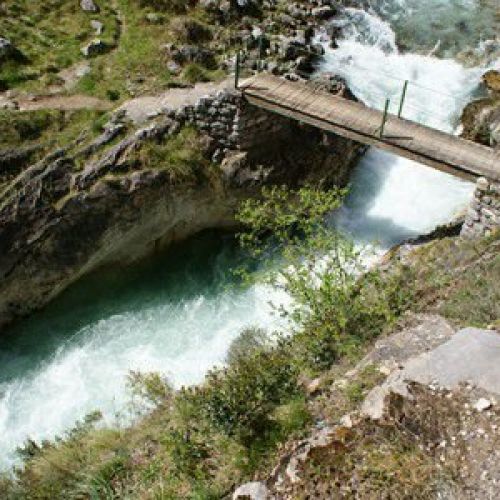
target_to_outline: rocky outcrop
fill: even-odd
[[[43,306],[81,276],[105,264],[123,264],[152,252],[174,240],[182,238],[206,228],[234,226],[234,210],[242,198],[258,195],[262,186],[268,184],[301,185],[305,183],[345,184],[351,166],[363,150],[361,146],[340,137],[327,136],[316,130],[250,107],[237,92],[227,91],[200,99],[196,104],[174,109],[158,110],[155,120],[119,139],[125,129],[118,118],[110,122],[101,136],[76,151],[59,150],[27,169],[0,194],[0,325]],[[200,166],[195,175],[182,181],[173,181],[167,165],[148,166],[147,148],[166,143],[187,127],[198,130],[199,139],[196,147],[200,148],[206,167]]]
[[[489,146],[496,148],[500,148],[500,72],[492,69],[483,75],[482,82],[488,93],[488,97],[476,100],[467,105],[462,114],[461,121],[463,129],[461,136],[465,138]]]
[[[374,388],[366,398],[361,409],[362,414],[377,421],[383,418],[388,410],[387,401],[390,394],[394,393],[407,398],[411,397],[408,387],[409,383],[429,384],[449,390],[456,389],[462,384],[468,383],[488,393],[500,396],[500,366],[498,362],[500,354],[500,334],[495,331],[466,328],[458,332],[447,341],[430,351],[408,359],[401,368],[396,369],[381,386]]]

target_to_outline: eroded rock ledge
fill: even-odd
[[[123,264],[142,257],[175,240],[181,239],[206,228],[234,226],[234,212],[241,199],[257,195],[265,184],[285,184],[293,187],[309,183],[329,185],[346,183],[351,166],[364,149],[361,145],[339,137],[326,135],[313,129],[253,108],[246,103],[237,91],[225,90],[214,96],[203,97],[196,104],[174,109],[159,109],[156,117],[143,127],[124,135],[127,128],[123,123],[123,113],[118,113],[105,127],[104,133],[93,142],[70,149],[56,151],[15,178],[0,195],[0,328],[12,320],[43,306],[83,275],[107,264]],[[188,146],[199,150],[200,162],[188,176],[173,177],[169,159],[152,162],[150,149],[174,141],[185,128],[196,132],[197,142]]]

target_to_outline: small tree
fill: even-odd
[[[311,188],[304,188],[294,191],[276,187],[262,191],[262,200],[248,200],[242,206],[237,218],[247,229],[239,235],[241,244],[253,257],[270,261],[274,256],[274,264],[268,267],[265,275],[268,283],[288,293],[292,300],[286,307],[277,307],[282,316],[288,319],[292,337],[291,345],[295,358],[302,366],[315,370],[327,369],[339,356],[347,353],[361,341],[379,333],[383,327],[394,315],[394,290],[382,283],[379,273],[374,271],[368,272],[362,258],[361,250],[357,248],[350,239],[326,223],[327,214],[340,206],[347,191],[338,189],[323,191]],[[281,265],[275,266],[276,259],[280,259]]]

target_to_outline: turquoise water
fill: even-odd
[[[18,324],[0,339],[0,464],[5,467],[15,460],[13,450],[27,438],[45,439],[70,428],[76,420],[96,409],[102,410],[107,420],[126,419],[129,398],[126,385],[129,370],[160,371],[176,386],[200,382],[209,368],[223,361],[228,346],[244,327],[256,324],[271,326],[275,320],[267,303],[272,293],[264,287],[242,289],[235,281],[232,270],[243,262],[234,237],[220,232],[208,231],[198,235],[160,255],[125,269],[111,269],[97,272],[72,287],[45,309]]]

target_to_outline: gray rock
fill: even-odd
[[[81,49],[82,54],[86,57],[92,57],[104,53],[108,48],[107,44],[103,42],[103,41],[99,39],[95,39]]]
[[[96,13],[100,11],[100,9],[98,5],[92,0],[81,0],[80,2],[80,6],[83,11]]]
[[[487,191],[489,187],[489,182],[486,178],[482,177],[480,177],[479,179],[478,177],[476,184],[476,188],[480,191]]]
[[[209,49],[192,45],[185,45],[171,51],[171,57],[173,61],[179,64],[192,63],[196,63],[208,68],[214,68],[216,65],[215,56],[213,52]]]
[[[178,75],[181,71],[181,69],[182,69],[180,65],[174,61],[168,61],[167,64],[167,69],[170,73],[174,75]]]
[[[251,482],[240,486],[235,491],[233,495],[233,500],[267,500],[269,497],[269,491],[266,485],[262,482]]]
[[[160,14],[156,13],[147,13],[145,17],[147,21],[151,24],[162,24],[165,20],[164,16]]]
[[[104,27],[103,23],[97,20],[91,20],[90,22],[91,26],[95,31],[96,35],[100,35],[103,33]]]
[[[448,341],[431,351],[410,359],[401,370],[393,372],[388,378],[384,384],[375,388],[369,393],[362,406],[362,414],[375,420],[381,419],[384,415],[386,398],[391,392],[399,394],[405,397],[409,397],[407,383],[414,382],[427,385],[432,384],[449,389],[453,389],[465,382],[491,393],[500,395],[500,332],[471,328],[462,329]]]
[[[336,11],[333,7],[326,5],[325,6],[317,7],[318,8],[313,8],[311,12],[312,16],[320,20],[325,20],[329,19],[335,15]]]
[[[17,51],[13,44],[12,45],[11,41],[6,38],[0,37],[0,61],[8,59],[15,55]]]

